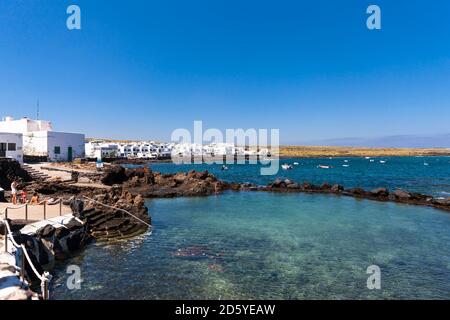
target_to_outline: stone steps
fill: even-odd
[[[51,177],[43,172],[34,168],[29,165],[25,164],[23,164],[21,165],[22,169],[23,169],[28,172],[28,173],[33,179],[34,180],[40,181],[44,181],[44,182],[50,179],[51,179]]]

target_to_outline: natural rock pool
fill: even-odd
[[[329,195],[253,193],[249,192],[232,193],[202,198],[159,199],[147,201],[154,226],[153,232],[128,241],[111,244],[96,244],[89,246],[79,255],[54,269],[51,295],[53,299],[295,299],[399,299],[416,298],[450,299],[450,214],[431,208],[377,202]],[[72,263],[81,267],[81,290],[69,290],[66,285],[67,278],[66,267]],[[366,269],[371,265],[378,265],[381,269],[381,290],[368,290],[366,284],[368,276]]]

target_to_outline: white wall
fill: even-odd
[[[11,158],[16,160],[21,163],[23,162],[23,151],[22,134],[14,133],[1,133],[0,131],[0,143],[6,143],[6,150],[5,155],[7,158]],[[15,143],[16,145],[16,150],[8,150],[8,143]]]
[[[24,134],[24,155],[43,156],[47,156],[50,161],[68,161],[68,148],[72,146],[72,159],[86,156],[85,155],[85,137],[83,134],[69,133],[50,131],[39,131],[35,132],[31,132]],[[59,154],[55,153],[55,147],[59,147],[60,152]]]
[[[23,135],[23,151],[24,155],[35,156],[39,156],[43,157],[48,155],[47,131],[39,131],[35,132],[28,132]]]
[[[47,132],[48,138],[48,155],[51,161],[68,161],[68,148],[72,146],[72,159],[83,157],[85,156],[85,136],[82,134],[69,133],[49,131]],[[55,154],[55,148],[56,146],[60,147],[60,154]]]
[[[34,131],[52,131],[52,126],[51,122],[47,121],[39,120],[34,120],[26,118],[15,120],[7,116],[6,120],[0,121],[0,132],[20,133],[24,133]]]

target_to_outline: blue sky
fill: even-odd
[[[192,128],[194,120],[202,120],[206,128],[279,128],[282,143],[288,144],[317,142],[324,139],[365,138],[402,135],[430,136],[450,133],[450,0],[398,0],[394,1],[336,0],[294,1],[206,0],[125,1],[83,0],[61,1],[1,0],[0,5],[0,115],[35,117],[36,99],[40,100],[41,118],[52,120],[56,130],[83,132],[90,137],[101,137],[168,140],[172,131],[177,128]],[[372,32],[366,28],[366,7],[377,3],[382,9],[382,30]],[[82,30],[69,31],[66,27],[66,9],[72,3],[81,7]]]

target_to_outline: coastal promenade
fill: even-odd
[[[44,214],[44,205],[28,205],[26,209],[24,205],[14,205],[10,203],[0,203],[0,219],[5,218],[5,211],[8,207],[8,218],[14,220],[18,219],[19,220],[37,221],[49,219],[68,214],[73,213],[69,206],[61,204],[61,208],[59,204],[53,205],[45,205],[45,217]]]

